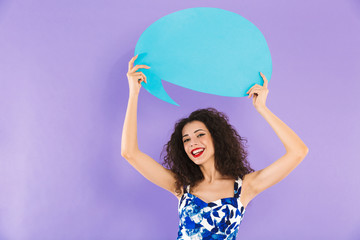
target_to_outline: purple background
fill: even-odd
[[[354,0],[320,1],[170,1],[58,1],[0,1],[0,239],[20,240],[101,239],[176,239],[179,222],[176,197],[146,179],[121,156],[121,138],[128,97],[128,85],[126,74],[137,40],[145,29],[158,19],[173,12],[192,7],[216,7],[237,13],[254,23],[265,36],[272,55],[273,69],[267,101],[268,108],[299,135],[309,149],[309,153],[301,164],[282,181],[256,196],[248,206],[237,239],[294,239],[360,239],[359,175],[360,163],[359,93],[360,83],[360,4]],[[254,170],[261,170],[285,154],[285,148],[270,126],[252,105],[252,99],[215,96],[194,91],[163,82],[167,92],[181,107],[175,106],[162,101],[141,88],[138,110],[138,140],[140,149],[161,163],[160,154],[163,146],[169,139],[175,122],[198,108],[214,107],[228,115],[231,123],[248,142],[249,160]],[[230,68],[228,77],[232,77]]]

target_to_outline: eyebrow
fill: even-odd
[[[204,131],[206,130],[200,129],[197,130],[193,132],[195,133],[201,130]],[[188,136],[188,134],[186,134],[182,137]]]

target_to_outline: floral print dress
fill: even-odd
[[[214,239],[221,240],[225,239],[228,240],[236,240],[237,233],[245,212],[245,209],[243,205],[240,201],[240,196],[242,183],[242,179],[239,177],[235,180],[234,187],[234,197],[223,198],[209,203],[205,202],[199,198],[191,194],[189,185],[185,188],[183,196],[179,199],[178,209],[180,220],[177,240],[209,240]]]

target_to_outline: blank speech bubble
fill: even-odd
[[[247,96],[246,92],[255,84],[263,85],[263,80],[258,72],[262,72],[270,82],[272,71],[272,64],[270,52],[264,36],[254,24],[238,14],[223,9],[206,7],[199,7],[178,11],[165,16],[153,23],[142,33],[135,47],[135,55],[140,54],[133,64],[138,65],[146,64],[152,68],[148,69],[138,69],[147,76],[147,83],[141,82],[142,86],[151,94],[164,101],[179,106],[166,92],[162,85],[161,80],[199,92],[232,97],[242,97]]]

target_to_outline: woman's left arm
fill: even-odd
[[[250,88],[248,92],[250,98],[253,94],[253,104],[258,112],[261,114],[270,125],[282,142],[287,152],[280,158],[267,167],[251,174],[251,182],[257,193],[263,191],[279,182],[289,174],[306,156],[309,150],[308,148],[292,129],[291,129],[274,114],[266,107],[266,100],[269,90],[267,89],[268,81],[264,75],[260,73],[264,81],[263,87],[257,84]]]

